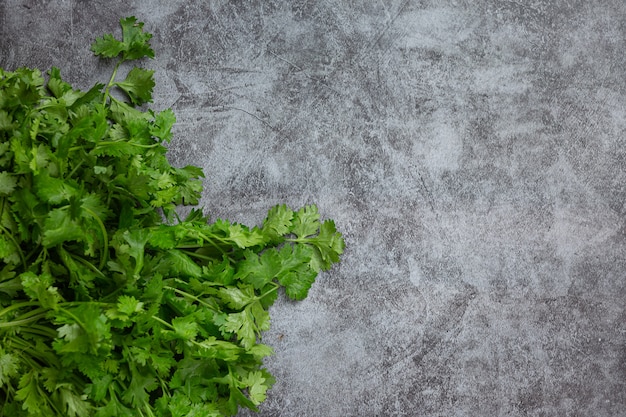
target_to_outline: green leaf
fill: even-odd
[[[46,146],[40,143],[40,145],[31,149],[31,153],[30,158],[29,167],[35,175],[39,174],[43,170],[49,166],[52,155],[51,150]]]
[[[14,191],[17,184],[17,178],[7,172],[0,172],[0,197],[8,196]]]
[[[9,114],[9,113],[3,110],[0,110],[0,131],[9,131],[13,129],[16,125],[13,121],[12,117]]]
[[[345,246],[344,241],[340,233],[337,232],[334,222],[331,220],[327,220],[321,225],[319,235],[315,237],[304,239],[303,241],[312,245],[316,250],[311,261],[311,267],[317,271],[330,269],[333,263],[339,262],[339,256],[343,253]]]
[[[31,300],[40,302],[41,306],[47,309],[56,309],[57,304],[61,301],[61,297],[58,291],[58,288],[54,286],[54,280],[52,275],[48,273],[38,275],[29,271],[21,274],[19,276],[23,290],[29,296]]]
[[[254,289],[249,286],[244,286],[243,288],[233,287],[225,287],[219,288],[217,292],[219,297],[231,308],[236,309],[241,309],[252,302],[255,298]]]
[[[143,311],[143,307],[144,303],[139,301],[133,296],[122,295],[118,298],[117,303],[117,308],[120,312],[125,314],[130,315]]]
[[[112,396],[108,401],[105,406],[98,409],[94,417],[134,417],[137,415],[133,411],[122,404],[119,400],[116,395],[112,395]]]
[[[38,387],[38,375],[34,369],[21,376],[19,383],[19,388],[16,392],[15,399],[23,403],[22,408],[27,411],[33,416],[46,416],[53,415],[45,400],[41,395],[42,390]]]
[[[118,40],[111,34],[106,34],[101,37],[96,39],[91,48],[95,55],[100,56],[106,58],[111,58],[116,57],[123,51],[128,47],[122,42]]]
[[[150,134],[155,137],[163,141],[170,142],[172,135],[171,130],[176,121],[176,117],[174,113],[171,109],[167,109],[162,111],[156,115],[153,123],[150,128]]]
[[[73,181],[63,180],[65,179],[51,177],[48,173],[43,173],[34,177],[34,190],[37,196],[45,202],[53,204],[67,203],[72,197],[76,197],[79,195],[80,191]]]
[[[232,285],[235,279],[235,269],[226,256],[225,255],[219,263],[219,261],[211,262],[209,265],[204,267],[202,275],[212,282],[222,284],[227,286]]]
[[[12,158],[12,154],[10,151],[11,143],[9,142],[2,142],[4,143],[0,143],[0,166],[8,168],[10,168],[10,163]]]
[[[164,256],[164,262],[168,267],[169,273],[175,276],[194,277],[200,277],[202,274],[202,268],[189,257],[182,252],[183,251],[173,249],[169,251]]]
[[[172,324],[174,331],[178,337],[184,340],[194,340],[197,334],[198,330],[198,324],[193,316],[189,316],[185,317],[178,317],[172,320]]]
[[[78,221],[70,216],[68,209],[68,206],[51,210],[45,220],[44,227],[44,232],[42,244],[46,247],[49,248],[68,241],[82,241],[85,236],[85,232]]]
[[[270,209],[263,224],[262,233],[269,237],[271,241],[275,241],[289,232],[292,226],[292,220],[295,213],[285,205],[277,205]]]
[[[260,331],[266,331],[270,329],[270,317],[269,312],[265,309],[261,303],[257,301],[258,302],[251,303],[248,308],[250,313],[254,319],[255,324],[259,332]]]
[[[150,392],[157,388],[156,378],[154,376],[150,375],[148,370],[144,368],[145,369],[137,370],[132,372],[132,379],[130,384],[122,397],[125,402],[130,403],[133,407],[138,408],[144,407],[148,401]]]
[[[122,41],[117,40],[112,34],[106,34],[102,37],[97,39],[92,45],[91,50],[97,55],[106,58],[111,58],[119,56],[121,52],[123,60],[132,60],[147,57],[154,58],[154,53],[149,44],[152,35],[148,33],[143,32],[143,22],[137,22],[136,17],[130,17],[119,20],[122,28]]]
[[[85,94],[78,90],[73,90],[70,84],[62,80],[61,77],[59,68],[53,67],[48,72],[49,78],[47,86],[48,88],[56,98],[64,100],[61,102],[66,106],[71,106],[80,98]]]
[[[264,239],[263,235],[256,228],[251,230],[246,227],[239,224],[231,224],[228,228],[228,232],[229,234],[228,239],[235,243],[238,247],[243,248],[247,248],[259,245],[263,243]]]
[[[102,401],[106,396],[108,392],[110,386],[114,379],[113,375],[107,373],[107,374],[93,380],[92,379],[92,384],[88,388],[89,393],[91,399],[97,402]]]
[[[142,69],[143,68],[134,67],[128,74],[125,80],[121,82],[115,82],[114,84],[123,90],[128,96],[133,104],[140,105],[152,101],[152,92],[155,85],[153,77],[154,71]]]
[[[241,380],[242,385],[246,388],[250,398],[255,405],[258,405],[266,400],[266,392],[273,384],[275,382],[273,377],[263,370],[251,372]]]
[[[72,390],[68,389],[64,387],[59,387],[57,394],[60,396],[61,402],[64,406],[65,412],[68,417],[87,417],[91,415],[91,408],[89,403],[79,395]]]
[[[256,327],[252,317],[247,311],[244,311],[236,313],[228,314],[228,315],[225,321],[220,327],[223,332],[236,334],[242,345],[246,348],[251,348],[256,342]]]
[[[250,284],[256,289],[261,289],[271,281],[281,269],[280,257],[276,249],[272,248],[259,255],[250,250],[246,250],[244,253],[245,258],[239,262],[237,271],[235,277],[241,280],[245,283]]]
[[[301,208],[295,215],[293,222],[293,226],[292,231],[298,238],[302,238],[316,234],[320,228],[318,208],[314,205],[310,205]]]
[[[154,58],[154,52],[150,46],[149,41],[152,37],[152,35],[143,31],[144,22],[138,22],[134,15],[120,20],[121,28],[122,26],[123,42],[126,47],[123,55],[125,60],[133,60],[145,57]]]
[[[20,364],[18,359],[14,354],[8,353],[0,346],[0,389],[5,385],[10,384],[12,379],[19,375],[19,370]]]
[[[54,342],[54,347],[57,352],[66,355],[69,360],[79,363],[87,358],[81,355],[71,355],[71,353],[85,353],[90,355],[92,360],[99,364],[99,355],[105,356],[109,354],[111,347],[111,332],[110,323],[102,312],[99,305],[95,303],[80,303],[78,306],[70,309],[58,309],[57,313],[54,318],[56,324],[63,325],[58,328],[60,339]],[[87,368],[80,368],[84,373]],[[86,365],[91,366],[87,361]]]
[[[0,292],[7,294],[9,297],[14,298],[16,297],[19,291],[23,290],[21,279],[18,277],[13,278],[5,280],[5,279],[0,280]],[[6,265],[1,272],[4,272],[10,265]],[[2,275],[0,272],[0,276]],[[15,275],[15,273],[12,274]]]
[[[291,298],[296,300],[300,300],[305,298],[317,275],[317,271],[310,268],[310,264],[313,254],[312,248],[299,244],[292,247],[288,245],[284,246],[280,253],[283,264],[285,265],[282,272],[278,278],[279,283],[284,286],[286,294]]]
[[[215,339],[217,337],[209,337],[198,344],[203,348],[200,352],[203,357],[220,359],[229,362],[234,362],[238,360],[243,352],[242,348],[235,344],[227,341]]]
[[[0,231],[3,234],[0,234],[0,257],[7,265],[16,265],[20,263],[20,253],[17,247],[16,248],[15,240],[10,237],[9,235],[5,235],[5,231]],[[3,270],[4,273],[4,267]]]

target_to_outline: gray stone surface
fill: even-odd
[[[60,67],[68,80],[85,89],[111,69],[91,56],[88,48],[94,37],[118,29],[118,18],[135,14],[154,35],[155,60],[145,64],[156,70],[156,108],[173,107],[179,120],[170,154],[174,163],[202,165],[207,176],[203,202],[209,214],[257,225],[271,205],[284,202],[294,207],[317,202],[324,217],[334,218],[349,244],[340,265],[319,278],[307,300],[295,303],[282,300],[272,309],[273,328],[263,339],[277,351],[266,365],[278,380],[259,416],[626,416],[626,54],[626,4],[623,0],[453,1],[369,0],[358,1],[268,0],[215,1],[166,0],[154,1],[0,0],[0,66],[10,69],[20,66]]]

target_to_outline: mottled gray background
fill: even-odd
[[[111,67],[90,56],[89,47],[95,36],[118,30],[118,18],[135,14],[154,35],[155,60],[144,64],[156,70],[155,109],[173,108],[179,119],[170,155],[175,165],[202,165],[207,175],[203,203],[210,214],[257,225],[272,205],[284,202],[294,207],[317,202],[324,218],[334,218],[348,245],[341,265],[319,277],[307,301],[295,303],[282,300],[272,309],[273,328],[264,338],[277,352],[266,364],[278,380],[259,416],[626,416],[626,77],[626,3],[622,0],[575,1],[557,0],[413,1],[409,0],[315,1],[311,0],[161,1],[0,0],[0,66],[10,69],[20,66],[61,67],[68,80],[83,88],[107,79]]]

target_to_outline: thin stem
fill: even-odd
[[[174,330],[174,327],[169,323],[158,317],[153,315],[151,318],[162,324],[167,327],[173,330]]]
[[[9,322],[0,323],[0,328],[19,326],[30,323],[31,322],[36,321],[46,316],[46,312],[38,315],[26,319]]]
[[[102,104],[105,105],[107,104],[107,99],[109,98],[110,94],[110,90],[113,85],[118,71],[120,67],[124,60],[120,60],[115,66],[110,79],[105,89],[104,93],[103,102]]]
[[[1,317],[14,310],[16,310],[24,307],[39,306],[40,306],[40,302],[30,301],[28,302],[24,302],[12,304],[11,306],[7,307],[2,310],[0,310],[0,317]]]
[[[0,224],[0,230],[6,235],[7,235],[14,245],[20,257],[20,259],[23,265],[24,269],[27,269],[27,265],[25,256],[18,243],[12,234],[5,227]],[[4,204],[4,197],[2,200]],[[0,213],[0,220],[1,218],[1,211]]]
[[[273,288],[260,295],[255,297],[255,301],[259,301],[263,298],[272,293],[277,291],[280,287],[280,285],[272,281],[270,283],[275,286]]]
[[[81,263],[88,268],[98,275],[101,278],[106,280],[107,278],[101,271],[101,270],[95,267],[92,263],[81,257],[70,253],[69,255],[76,261]]]
[[[192,251],[186,250],[183,249],[182,251],[188,256],[207,261],[212,261],[217,260],[213,257],[207,256],[206,255],[202,255]],[[177,249],[181,249],[180,245]]]
[[[32,326],[25,327],[21,329],[20,328],[20,332],[25,332],[42,336],[46,337],[55,338],[57,337],[57,332],[54,330],[50,328],[44,326],[34,325],[30,325]]]
[[[123,140],[120,140],[116,141],[106,141],[100,142],[95,146],[96,148],[101,147],[105,147],[112,144],[125,143],[136,147],[145,148],[147,149],[156,147],[161,146],[161,145],[157,143],[155,144],[149,145],[136,143]]]
[[[211,310],[216,312],[220,312],[214,308],[216,307],[210,305],[197,297],[186,292],[173,287],[165,286],[164,285],[164,289],[166,289],[171,290],[180,295],[198,302]]]
[[[102,221],[97,214],[87,207],[83,206],[83,209],[88,213],[95,219],[99,226],[103,235],[103,249],[101,252],[101,258],[99,268],[100,270],[103,269],[106,264],[107,257],[108,253],[108,235],[105,226]]]
[[[75,166],[70,173],[68,177],[69,178],[71,178],[75,176],[76,171],[80,168],[84,161],[84,159],[81,159]],[[69,151],[71,151],[74,149],[72,148],[71,147]],[[80,149],[83,147],[78,147],[76,148]]]
[[[89,333],[88,330],[78,317],[68,310],[64,309],[60,309],[60,311],[66,314],[72,318],[86,333]]]
[[[26,319],[38,314],[45,313],[47,313],[48,310],[42,307],[36,309],[34,309],[27,312],[19,316],[17,319],[20,320]]]

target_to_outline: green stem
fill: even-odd
[[[48,310],[42,307],[39,307],[39,308],[31,310],[23,314],[16,318],[19,320],[27,319],[33,316],[40,314],[47,313]]]
[[[208,256],[199,254],[195,252],[183,249],[179,246],[177,246],[176,249],[182,249],[182,251],[188,256],[207,261],[214,261],[217,260],[213,257]]]
[[[12,304],[11,306],[7,307],[2,310],[0,310],[0,317],[1,317],[14,310],[21,309],[19,308],[27,307],[40,306],[40,302],[31,301],[27,301],[29,302],[24,302]]]
[[[103,235],[103,249],[101,252],[101,258],[99,266],[99,269],[102,270],[106,264],[108,252],[108,235],[105,226],[102,221],[97,214],[88,208],[83,206],[83,209],[88,213],[95,219],[99,226]]]
[[[76,171],[80,168],[84,161],[84,159],[81,159],[74,167],[68,176],[68,178],[73,178],[75,175]],[[74,148],[69,148],[70,153],[73,149]],[[78,149],[82,149],[82,145],[81,147],[78,147]]]
[[[151,318],[162,324],[168,328],[172,330],[176,329],[169,323],[158,317],[153,315]],[[207,347],[198,342],[192,339],[188,339],[189,342],[201,348],[205,348]]]
[[[91,270],[102,279],[107,280],[107,276],[103,274],[100,269],[96,268],[92,263],[83,258],[79,256],[77,256],[71,253],[67,253],[76,261],[79,262]]]
[[[95,148],[100,148],[105,147],[112,144],[123,143],[125,143],[133,146],[147,149],[157,147],[162,145],[158,144],[159,143],[149,145],[130,142],[125,140],[119,140],[117,141],[103,141],[96,144]]]
[[[57,406],[52,400],[48,393],[47,393],[42,390],[40,385],[38,383],[37,388],[38,392],[41,397],[46,399],[46,401],[52,409],[57,415],[58,416],[62,416],[63,414],[58,408]]]
[[[168,286],[164,286],[164,290],[165,289],[171,290],[180,295],[186,298],[192,299],[193,300],[203,305],[213,311],[218,312],[220,312],[214,308],[216,307],[210,305],[204,301],[193,295],[186,292],[173,287]]]
[[[44,326],[36,325],[30,325],[32,326],[25,327],[21,329],[20,328],[20,332],[24,332],[33,334],[45,337],[56,338],[58,333],[54,330],[50,328]]]
[[[66,314],[72,318],[82,329],[84,331],[87,333],[89,333],[88,329],[86,327],[80,320],[78,317],[68,310],[62,308],[58,310]]]
[[[46,316],[46,312],[38,315],[25,319],[8,322],[0,323],[0,328],[19,326],[30,323],[31,322],[36,321]]]
[[[203,235],[199,236],[206,242],[212,246],[216,249],[223,255],[227,257],[230,261],[234,263],[236,261],[231,257],[230,257],[226,251],[220,247],[212,240]],[[186,253],[199,259],[207,260],[211,261],[216,260],[215,258],[186,251]],[[180,245],[175,248],[177,249],[199,249],[205,246],[189,244],[187,245]]]
[[[0,224],[0,230],[7,235],[14,245],[20,257],[24,269],[27,269],[27,265],[25,256],[18,243],[12,234],[5,227]],[[0,213],[0,221],[1,219],[1,211]],[[3,201],[4,203],[4,198]]]
[[[169,323],[158,317],[153,315],[151,318],[167,327],[172,330],[174,330],[174,327]]]
[[[50,366],[60,366],[58,359],[53,350],[44,351],[23,340],[12,337],[10,340],[11,345],[15,345],[15,347],[19,348],[19,352],[20,358],[26,362],[31,363],[31,368],[40,369],[38,363],[32,361],[34,359]]]
[[[117,73],[120,67],[124,60],[120,60],[115,66],[110,79],[105,89],[104,93],[103,102],[102,104],[105,105],[107,104],[107,99],[109,98],[110,94],[110,90],[111,88],[114,84]]]
[[[270,283],[275,286],[271,289],[260,295],[255,297],[254,299],[255,301],[259,301],[263,298],[272,293],[277,291],[280,287],[280,285],[272,281]],[[248,305],[250,304],[249,302]]]
[[[31,349],[23,349],[22,351],[17,353],[21,360],[22,361],[26,363],[33,369],[39,372],[40,371],[42,367],[37,363],[33,360],[31,356],[27,356],[22,353],[26,351]]]

